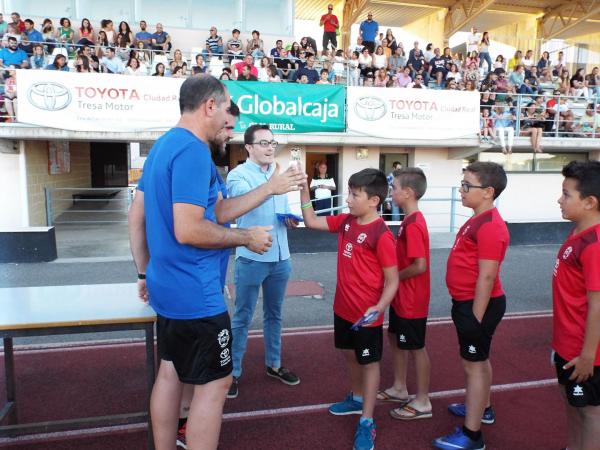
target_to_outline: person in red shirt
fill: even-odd
[[[340,25],[337,16],[333,14],[333,5],[329,3],[328,8],[328,13],[323,15],[320,20],[320,26],[324,26],[323,41],[323,51],[328,49],[329,42],[331,42],[332,48],[332,52],[335,52],[337,45],[337,38],[336,31]]]
[[[429,237],[426,222],[418,206],[419,199],[424,195],[427,188],[427,180],[422,170],[418,168],[404,168],[393,172],[392,199],[406,214],[400,226],[396,242],[396,251],[398,263],[399,290],[389,309],[389,320],[388,335],[394,362],[394,383],[392,387],[378,393],[378,400],[400,402],[399,406],[389,412],[393,418],[405,420],[419,419],[432,417],[432,409],[429,397],[430,363],[425,346],[426,325],[430,298]],[[406,382],[408,356],[410,352],[415,362],[417,381],[417,395],[413,398],[409,397]]]
[[[378,209],[387,197],[388,186],[385,174],[378,169],[365,169],[352,175],[348,181],[349,192],[347,202],[350,213],[317,218],[312,206],[308,185],[304,184],[301,191],[302,211],[305,224],[308,228],[328,231],[338,234],[337,282],[334,303],[334,324],[335,346],[342,351],[349,367],[352,391],[345,400],[331,405],[328,411],[335,415],[361,414],[354,440],[354,450],[369,450],[374,448],[375,430],[373,415],[380,378],[380,362],[383,346],[383,336],[382,327],[385,311],[395,297],[398,287],[398,278],[394,239],[392,233],[378,213]],[[352,325],[372,314],[377,314],[371,321],[357,328]]]
[[[452,414],[465,417],[464,427],[456,429],[455,433],[435,439],[433,443],[437,449],[482,449],[486,447],[481,433],[481,422],[494,423],[495,415],[490,403],[490,392],[492,377],[492,369],[489,359],[489,355],[493,333],[503,317],[506,307],[506,300],[499,276],[501,264],[509,244],[509,233],[506,225],[493,203],[507,186],[507,177],[505,171],[499,164],[488,162],[475,162],[465,168],[460,191],[463,206],[473,209],[474,214],[460,229],[450,253],[447,264],[446,284],[452,299],[452,318],[456,327],[466,378],[466,402],[449,405],[448,409]]]
[[[563,387],[562,391],[566,406],[568,433],[568,449],[573,450],[594,450],[600,448],[600,161],[580,162],[572,161],[563,168],[562,196],[558,200],[563,218],[575,222],[575,227],[560,249],[554,266],[552,286],[553,296],[553,338],[552,345],[558,380]]]
[[[244,58],[244,60],[239,62],[234,65],[235,71],[235,75],[236,79],[242,75],[244,67],[248,67],[250,75],[258,78],[258,70],[254,64],[254,59],[251,54],[247,54]]]

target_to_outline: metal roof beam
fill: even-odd
[[[600,12],[600,0],[574,0],[562,4],[556,7],[546,10],[543,16],[538,19],[538,38],[547,39],[552,39],[571,29],[591,17]]]
[[[460,0],[448,8],[448,12],[445,18],[444,33],[444,38],[446,41],[455,33],[471,22],[482,13],[487,10],[490,6],[494,4],[496,0]]]

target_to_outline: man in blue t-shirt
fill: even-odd
[[[171,50],[172,46],[171,42],[171,38],[169,34],[163,30],[163,26],[160,22],[156,24],[156,29],[155,33],[151,35],[151,49],[166,52]]]
[[[368,19],[360,23],[359,32],[360,37],[362,37],[363,45],[368,48],[371,55],[375,53],[375,41],[378,32],[379,26],[377,22],[373,20],[373,16],[372,12],[368,12],[367,18]]]
[[[18,43],[15,37],[10,36],[8,39],[8,46],[0,50],[0,68],[4,69],[12,65],[18,68],[28,68],[28,57],[25,51],[18,48]]]
[[[44,39],[42,33],[34,28],[34,22],[30,19],[25,19],[24,23],[25,25],[25,32],[31,44],[40,43],[44,43]]]
[[[145,20],[139,21],[140,31],[136,33],[135,37],[136,43],[141,41],[144,45],[144,48],[150,48],[152,43],[152,39],[153,35],[147,31],[147,24]]]
[[[145,164],[143,175],[129,213],[129,222],[131,249],[138,272],[138,290],[140,298],[150,303],[157,313],[157,331],[160,365],[151,400],[151,412],[156,446],[171,446],[177,435],[175,416],[180,406],[180,394],[184,384],[194,385],[190,411],[195,411],[187,426],[187,437],[192,447],[201,445],[216,448],[225,397],[231,381],[231,332],[229,318],[222,291],[221,270],[222,248],[243,246],[260,255],[269,249],[272,241],[268,227],[254,227],[250,229],[228,229],[217,224],[230,221],[261,203],[275,193],[287,192],[300,183],[301,174],[288,171],[278,176],[274,182],[239,199],[219,200],[220,187],[216,170],[206,143],[216,139],[227,125],[230,98],[224,86],[214,77],[191,77],[182,84],[180,91],[181,118],[177,125],[160,138],[153,147]]]

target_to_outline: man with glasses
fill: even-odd
[[[368,12],[367,19],[360,24],[359,30],[359,34],[362,39],[364,46],[369,49],[369,53],[373,54],[375,50],[375,40],[377,36],[378,32],[379,26],[377,22],[373,20],[373,16],[372,12]]]
[[[323,41],[323,50],[327,50],[330,41],[332,46],[332,51],[335,51],[337,47],[337,40],[336,31],[340,25],[337,16],[333,14],[333,5],[329,3],[328,8],[328,13],[323,15],[320,20],[320,26],[324,26]]]
[[[307,58],[306,65],[295,72],[295,80],[299,81],[304,74],[307,78],[309,84],[315,84],[319,80],[320,76],[316,69],[314,68],[315,58],[312,54]]]
[[[258,254],[243,247],[236,248],[235,275],[235,307],[232,323],[232,335],[233,381],[228,393],[228,398],[235,398],[238,394],[238,380],[242,373],[242,362],[247,345],[248,331],[252,321],[261,285],[263,293],[263,320],[266,374],[288,385],[297,385],[300,381],[299,377],[281,365],[281,344],[282,308],[287,284],[291,271],[290,256],[287,237],[287,228],[295,228],[299,223],[292,219],[279,220],[276,214],[285,214],[290,212],[287,195],[274,195],[271,201],[267,201],[237,219],[238,227],[271,226],[272,247],[263,254]],[[244,134],[245,149],[248,153],[248,159],[230,172],[227,178],[227,187],[229,196],[234,198],[266,184],[280,168],[275,162],[277,144],[268,125],[251,125]]]
[[[219,55],[219,59],[223,59],[221,55],[224,53],[224,48],[223,44],[222,37],[217,34],[217,28],[214,26],[212,26],[209,31],[209,37],[206,39],[205,48],[202,52],[203,56],[206,60],[211,57],[215,54]]]
[[[151,37],[151,44],[153,50],[158,50],[164,52],[170,51],[172,46],[171,42],[171,38],[169,34],[165,32],[161,23],[156,23],[156,29],[155,33]]]
[[[415,77],[413,82],[408,84],[407,88],[428,89],[427,88],[424,83],[424,79],[423,75],[417,74]]]

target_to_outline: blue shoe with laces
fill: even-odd
[[[376,435],[376,428],[375,423],[371,420],[369,421],[361,418],[357,427],[355,434],[354,441],[353,450],[374,450],[374,443]]]
[[[464,434],[462,428],[456,427],[454,433],[438,438],[433,441],[433,447],[444,450],[485,450],[485,446],[482,436],[478,441],[474,441]]]
[[[343,401],[332,404],[329,408],[329,412],[334,415],[343,415],[358,414],[362,414],[362,410],[363,406],[362,402],[355,401],[351,392]]]
[[[452,414],[459,417],[466,417],[466,407],[464,403],[453,403],[448,406],[448,411]],[[483,416],[482,415],[481,422],[485,424],[494,424],[496,416],[494,409],[490,406],[485,409]]]

